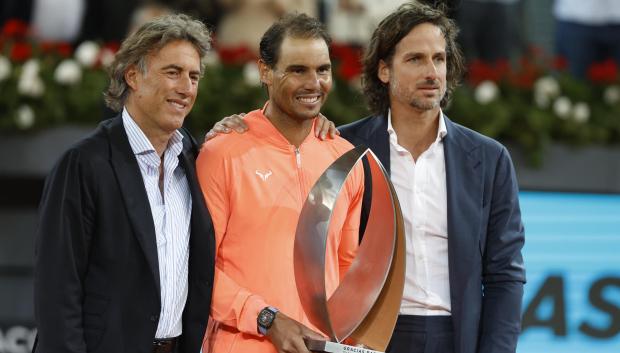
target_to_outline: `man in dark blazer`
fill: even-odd
[[[144,352],[199,352],[209,315],[214,267],[214,249],[213,226],[195,175],[196,143],[181,125],[193,106],[205,56],[210,44],[210,34],[204,24],[183,15],[173,15],[151,21],[125,40],[111,68],[111,84],[105,95],[107,104],[121,114],[104,122],[90,135],[70,148],[60,159],[47,179],[40,207],[40,220],[36,239],[35,310],[38,333],[34,351],[43,353],[64,352]]]
[[[525,274],[521,251],[524,241],[524,231],[520,215],[517,183],[512,163],[507,150],[497,142],[451,121],[441,111],[459,80],[463,69],[463,60],[455,43],[458,28],[440,10],[413,3],[402,6],[382,21],[374,33],[364,59],[364,93],[375,115],[341,127],[341,135],[355,145],[364,144],[371,148],[391,175],[404,213],[407,243],[407,277],[401,310],[388,352],[494,353],[515,352],[520,328],[520,312]],[[371,195],[367,192],[363,214],[368,215]],[[368,178],[366,192],[370,189]]]

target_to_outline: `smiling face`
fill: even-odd
[[[389,86],[390,107],[401,106],[412,107],[418,111],[439,110],[440,103],[446,92],[446,41],[440,28],[430,23],[423,23],[416,26],[396,45],[394,54],[390,63],[380,62],[377,74],[380,80]]]
[[[135,65],[131,66],[125,74],[125,80],[131,89],[126,101],[126,106],[132,117],[148,137],[152,135],[171,134],[177,129],[181,127],[186,116],[191,110],[197,94],[198,82],[200,78],[200,58],[197,50],[192,44],[186,41],[178,40],[169,43],[156,52],[149,54],[146,60],[146,73],[144,73]]]
[[[267,85],[269,93],[269,99],[268,114],[277,119],[293,119],[298,122],[315,118],[323,105],[332,86],[331,64],[329,56],[329,51],[325,40],[314,38],[296,38],[286,36],[282,42],[279,51],[279,60],[273,68],[260,61],[261,81]]]

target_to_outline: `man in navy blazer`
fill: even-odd
[[[520,313],[525,273],[521,250],[524,243],[524,230],[521,220],[516,177],[508,151],[499,143],[451,121],[441,112],[463,71],[463,60],[455,41],[458,29],[442,11],[412,2],[402,6],[383,20],[374,33],[364,59],[364,92],[374,115],[339,128],[341,135],[355,145],[364,144],[373,150],[391,175],[404,213],[406,223],[407,255],[406,285],[401,310],[388,352],[494,353],[515,352],[520,328]],[[367,192],[363,214],[368,215],[370,202]]]

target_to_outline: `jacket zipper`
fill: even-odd
[[[296,161],[298,178],[300,195],[300,203],[302,208],[305,200],[304,193],[304,187],[302,171],[301,166],[301,156],[300,152],[299,147],[295,147],[294,151],[295,155],[295,159]]]

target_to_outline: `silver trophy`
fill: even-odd
[[[338,352],[367,353],[385,351],[391,337],[397,318],[404,286],[405,260],[405,246],[403,218],[396,194],[388,174],[372,151],[364,146],[358,146],[339,157],[321,176],[312,188],[302,209],[296,231],[294,255],[295,280],[302,305],[311,322],[330,337],[329,341],[306,339],[306,345],[310,350],[318,352]],[[325,282],[325,255],[329,223],[337,198],[346,179],[355,166],[366,154],[369,163],[372,179],[372,201],[367,225],[357,255],[342,281],[331,297],[327,298]]]

